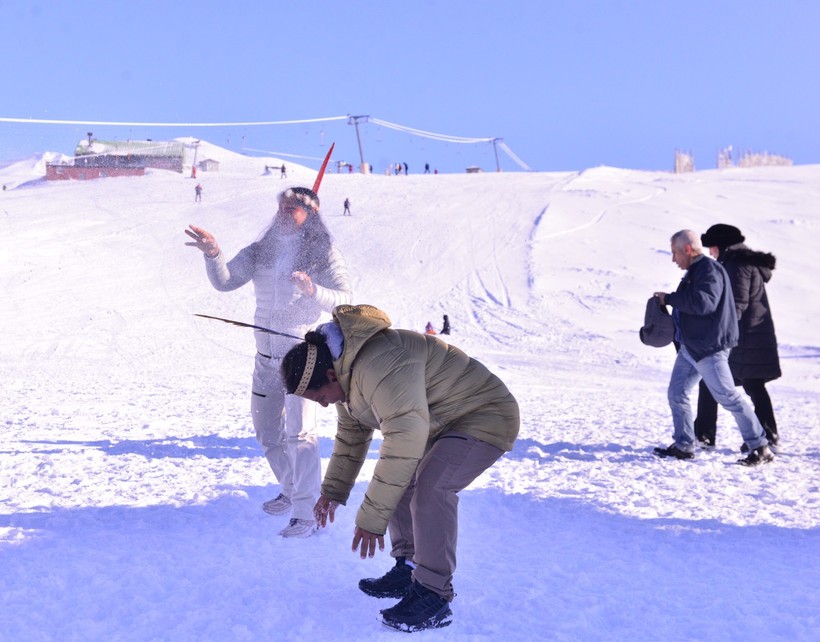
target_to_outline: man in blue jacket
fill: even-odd
[[[659,456],[686,460],[694,458],[695,438],[690,393],[699,380],[703,380],[717,402],[733,415],[743,438],[749,449],[749,454],[738,462],[749,467],[773,460],[765,433],[750,404],[737,390],[728,363],[729,352],[738,343],[739,331],[732,289],[727,273],[719,263],[704,256],[700,237],[690,230],[681,230],[671,237],[672,260],[686,273],[674,293],[655,292],[661,305],[670,305],[673,309],[676,331],[676,341],[680,346],[670,379],[668,395],[674,426],[674,443],[666,448],[655,448],[654,453]]]

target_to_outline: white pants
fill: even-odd
[[[264,455],[282,488],[281,492],[292,501],[292,518],[313,520],[313,508],[319,496],[321,483],[321,460],[319,452],[316,410],[318,405],[301,397],[286,394],[280,375],[281,360],[256,353],[251,404],[251,411],[257,439],[262,447]]]

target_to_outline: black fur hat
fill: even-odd
[[[726,224],[716,224],[709,227],[705,234],[701,235],[701,242],[704,247],[714,247],[725,248],[729,246],[744,242],[745,238],[737,227]]]

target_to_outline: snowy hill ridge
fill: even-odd
[[[507,382],[522,406],[522,428],[515,449],[462,494],[454,625],[421,638],[444,640],[814,640],[817,632],[820,525],[820,343],[817,336],[816,249],[820,244],[820,165],[706,171],[679,175],[602,167],[577,172],[395,176],[328,173],[320,189],[322,214],[351,269],[355,301],[383,307],[397,326],[419,330],[449,314],[453,332],[447,339],[485,363]],[[378,624],[378,610],[393,603],[367,597],[356,589],[358,578],[380,576],[391,564],[386,552],[364,562],[349,551],[353,519],[379,452],[377,438],[348,505],[339,509],[335,525],[304,542],[278,539],[281,520],[262,513],[259,506],[278,492],[253,436],[248,407],[254,344],[250,331],[194,316],[197,312],[252,322],[254,301],[250,286],[225,294],[210,288],[199,251],[184,246],[186,225],[194,223],[214,233],[228,257],[256,239],[274,214],[277,193],[292,185],[313,185],[315,170],[287,162],[288,178],[263,171],[280,159],[246,157],[203,142],[198,157],[220,160],[220,170],[190,177],[166,171],[83,182],[29,182],[1,193],[0,251],[4,305],[0,307],[0,411],[5,423],[0,435],[0,640],[302,640],[307,636],[346,640],[394,639]],[[689,462],[660,461],[650,451],[672,440],[666,388],[675,350],[647,348],[637,339],[646,300],[654,290],[673,291],[683,273],[670,261],[669,236],[683,227],[702,231],[718,221],[739,226],[750,247],[774,253],[779,261],[769,288],[784,374],[769,385],[784,443],[776,462],[752,471],[736,465],[740,436],[726,412],[719,413],[718,447]],[[320,413],[323,463],[332,451],[334,412]],[[0,169],[0,182],[35,168]],[[202,203],[193,202],[196,182],[204,187]],[[350,198],[352,216],[342,216],[344,198]]]

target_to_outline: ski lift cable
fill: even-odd
[[[208,127],[263,126],[295,124],[349,120],[349,115],[342,116],[319,118],[276,121],[235,122],[209,123],[157,123],[110,121],[44,119],[0,117],[0,122],[31,124],[93,125],[106,126],[155,127]],[[497,139],[491,138],[472,138],[455,136],[430,132],[393,123],[375,118],[369,118],[370,121],[380,126],[402,132],[448,143],[470,144],[492,142]],[[521,159],[517,157],[505,143],[499,142],[499,146],[514,162],[527,171],[533,171]],[[290,155],[295,158],[303,158],[313,160],[322,160],[313,157]],[[273,153],[262,150],[254,150],[248,149],[248,151],[260,151],[264,153]],[[286,154],[276,154],[282,156],[289,156]]]
[[[371,118],[370,120],[379,125],[396,130],[442,141],[458,143],[476,143],[491,142],[494,138],[469,138],[435,133],[400,125],[379,119]]]
[[[532,171],[532,169],[528,166],[515,154],[512,151],[503,141],[497,144],[507,155],[523,169],[527,171]]]
[[[247,147],[243,147],[242,150],[245,151],[260,153],[272,156],[279,157],[286,157],[309,160],[316,160],[320,161],[323,160],[323,157],[316,157],[300,155],[288,153],[271,151],[267,150],[258,149]]]
[[[106,126],[133,126],[156,127],[220,127],[278,125],[347,120],[347,116],[281,121],[235,122],[207,123],[156,123],[107,121],[73,120],[40,119],[0,117],[0,122],[31,124],[91,125]]]

